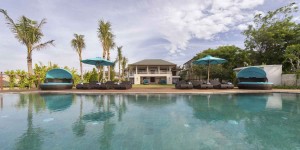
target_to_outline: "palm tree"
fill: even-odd
[[[117,48],[118,53],[117,56],[117,60],[119,64],[119,69],[118,67],[119,71],[119,82],[121,79],[121,65],[122,61],[121,63],[122,59],[122,56],[123,58],[122,53],[122,46],[118,47]]]
[[[81,81],[83,81],[83,77],[82,64],[82,51],[85,47],[84,35],[82,35],[74,34],[74,39],[71,40],[71,46],[75,49],[79,56],[80,66],[80,73]]]
[[[123,57],[122,60],[122,79],[124,79],[126,66],[128,62],[128,59],[125,57]]]
[[[28,72],[29,74],[33,74],[32,63],[32,54],[33,50],[40,50],[44,48],[50,44],[53,45],[54,40],[51,40],[44,43],[40,43],[41,39],[43,36],[43,34],[41,30],[42,26],[46,23],[46,19],[42,19],[40,23],[39,23],[24,16],[22,16],[18,22],[19,23],[15,23],[8,15],[6,10],[0,9],[0,11],[5,17],[7,21],[7,23],[11,30],[15,35],[15,36],[19,41],[20,43],[24,44],[27,48],[27,60]]]
[[[111,26],[110,22],[106,22],[102,20],[100,20],[99,23],[98,32],[98,36],[102,44],[103,52],[103,59],[111,60],[110,59],[110,53],[109,51],[115,47],[114,38],[114,36],[111,31]],[[108,80],[110,80],[110,68],[108,65]],[[105,75],[104,66],[103,69],[103,79],[105,79]]]

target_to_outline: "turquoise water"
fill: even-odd
[[[6,94],[0,95],[0,149],[54,150],[59,149],[100,149],[129,150],[152,149],[157,150],[161,149],[170,150],[229,149],[289,149],[300,149],[300,94],[284,94],[274,93],[272,94],[235,94],[213,95],[191,95],[169,94],[150,94],[146,95],[140,94],[89,95],[73,94]]]

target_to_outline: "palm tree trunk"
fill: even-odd
[[[29,54],[28,53],[27,60],[28,73],[31,75],[33,74],[32,63],[32,59],[31,54]]]
[[[83,81],[83,74],[82,65],[82,61],[81,63],[82,58],[81,54],[79,54],[80,64],[80,73],[81,81]]]
[[[110,68],[111,70],[110,66],[107,66],[108,70],[108,81],[110,81]],[[107,60],[110,60],[110,53],[108,49],[107,54]]]
[[[27,61],[28,73],[30,75],[28,76],[33,75],[32,62],[32,55],[29,51],[27,57]],[[39,87],[39,85],[35,86],[37,85],[33,83],[33,84],[29,86],[34,88],[36,87]]]
[[[121,76],[120,67],[121,69],[120,61],[121,61],[119,57],[119,81],[121,80]]]
[[[103,72],[102,80],[106,79],[105,78],[105,70],[104,66],[100,67],[102,68],[102,74]],[[105,59],[105,53],[106,55],[105,51],[106,52],[104,48],[103,49],[103,59]]]

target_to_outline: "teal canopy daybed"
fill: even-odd
[[[72,89],[73,85],[72,74],[68,71],[64,69],[51,69],[53,70],[49,70],[46,75],[46,79],[45,79],[44,83],[40,84],[40,88],[43,90],[57,90]]]
[[[268,81],[266,74],[266,73],[263,69],[256,67],[247,67],[238,72],[237,76],[238,80],[238,88],[243,89],[261,89],[265,90],[272,89],[273,83],[269,82]]]

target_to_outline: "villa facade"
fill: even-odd
[[[179,70],[176,69],[177,65],[173,63],[160,59],[145,59],[132,64],[128,64],[128,70],[127,74],[128,74],[129,81],[134,84],[172,84],[176,83],[179,79]]]

